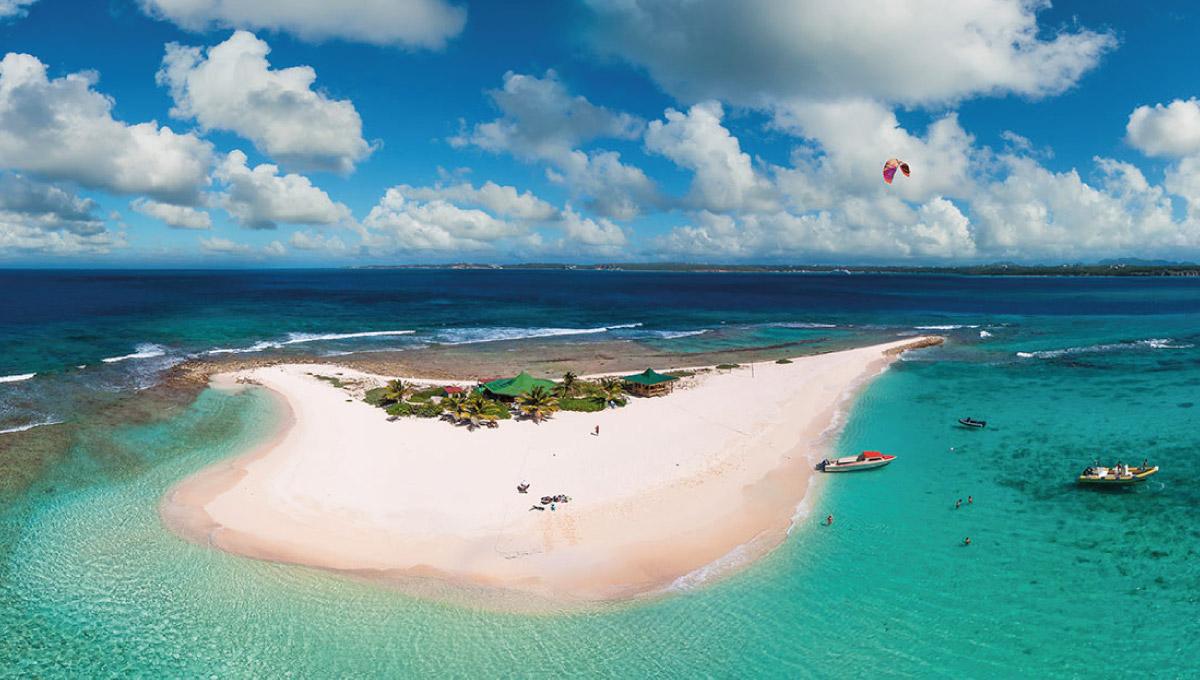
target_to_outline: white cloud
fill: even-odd
[[[605,150],[583,150],[578,148],[599,139],[637,140],[644,128],[644,120],[595,105],[582,96],[571,96],[552,69],[542,78],[510,72],[505,74],[502,89],[488,92],[501,113],[499,119],[474,125],[448,141],[457,148],[472,145],[488,151],[508,153],[527,161],[545,161],[550,167],[547,171],[548,178],[568,188],[574,196],[586,198],[589,208],[608,217],[627,219],[637,216],[644,204],[657,202],[657,188],[641,169],[622,163],[617,152]]]
[[[414,187],[407,185],[398,185],[395,189],[405,197],[420,201],[442,200],[460,205],[479,207],[499,216],[520,220],[541,221],[556,219],[558,215],[558,210],[529,191],[519,192],[515,187],[499,185],[489,181],[477,188],[466,182],[451,185],[430,187]]]
[[[324,236],[320,234],[308,231],[297,231],[292,234],[288,244],[295,249],[305,251],[313,251],[331,255],[343,255],[349,252],[348,246],[337,236]]]
[[[471,144],[490,151],[504,151],[526,159],[556,159],[585,143],[598,138],[636,139],[640,134],[644,123],[636,117],[594,105],[582,96],[571,96],[554,71],[550,69],[543,78],[509,72],[504,75],[502,89],[489,91],[489,95],[501,112],[501,117],[491,122],[478,124],[450,141],[457,146]]]
[[[19,175],[5,173],[0,175],[0,211],[9,214],[9,222],[19,221],[28,226],[34,226],[47,231],[63,230],[84,236],[95,235],[105,230],[103,222],[95,213],[99,206],[95,201],[79,197],[60,187],[33,181]]]
[[[573,248],[596,249],[614,252],[620,247],[627,243],[625,231],[618,225],[607,219],[592,219],[584,217],[569,208],[564,211],[562,227],[564,232],[563,248],[569,249]]]
[[[645,143],[648,150],[667,157],[677,164],[694,172],[689,202],[693,206],[716,211],[747,208],[762,209],[773,205],[773,186],[755,172],[750,156],[742,151],[738,140],[722,124],[723,110],[719,102],[705,102],[692,106],[686,114],[669,108],[665,114],[666,122],[653,121],[645,133]]]
[[[272,70],[267,59],[270,49],[266,42],[245,31],[237,31],[228,40],[206,50],[169,43],[157,81],[169,87],[175,105],[171,112],[176,118],[195,119],[204,130],[230,130],[253,142],[257,148],[287,166],[302,169],[349,171],[373,150],[362,136],[362,120],[349,100],[334,100],[312,89],[317,74],[311,67],[301,66]]]
[[[492,251],[499,247],[502,240],[524,235],[528,232],[528,228],[495,217],[483,210],[462,208],[441,198],[425,201],[409,199],[401,188],[390,188],[363,222],[363,243],[373,253],[384,253],[430,251],[443,252],[468,251]]]
[[[0,20],[16,17],[24,16],[27,12],[27,8],[38,0],[0,0]]]
[[[159,220],[174,228],[202,230],[211,228],[211,217],[208,212],[185,206],[179,206],[140,198],[132,201],[131,206],[135,211]]]
[[[0,174],[0,256],[25,255],[34,254],[63,256],[103,254],[125,245],[124,234],[109,231],[103,219],[95,215],[99,207],[94,200],[79,197],[60,187],[33,181],[21,175]]]
[[[335,3],[324,0],[256,0],[249,2],[234,0],[141,0],[142,9],[152,16],[169,20],[187,30],[203,32],[214,27],[260,29],[290,32],[307,41],[338,39],[384,45],[440,49],[446,41],[460,33],[466,21],[466,10],[443,0],[341,0]]]
[[[272,240],[270,243],[263,247],[263,254],[272,257],[280,257],[287,254],[287,249],[279,240]]]
[[[1200,101],[1193,98],[1186,100],[1176,99],[1166,106],[1157,103],[1153,108],[1145,105],[1137,107],[1129,117],[1126,129],[1128,143],[1150,156],[1180,157],[1200,154]]]
[[[215,254],[234,255],[248,255],[254,253],[254,248],[247,244],[239,243],[223,237],[212,237],[210,238],[203,238],[199,241],[202,249],[206,252]]]
[[[1038,26],[1036,14],[1050,3],[1036,0],[912,0],[893,4],[864,0],[842,0],[838,2],[798,2],[794,0],[748,0],[736,4],[719,0],[587,0],[595,16],[594,39],[600,50],[644,66],[668,92],[687,102],[717,99],[742,105],[765,106],[774,101],[797,99],[820,101],[862,97],[909,105],[952,102],[973,96],[1012,93],[1036,97],[1058,93],[1072,86],[1117,43],[1113,35],[1084,30],[1047,33]]]
[[[9,53],[0,62],[0,167],[12,168],[54,180],[67,180],[89,187],[125,194],[144,194],[182,205],[197,202],[200,190],[206,183],[212,155],[211,145],[192,134],[178,134],[153,122],[128,125],[111,117],[113,100],[92,89],[96,81],[95,73],[77,73],[49,80],[46,66],[33,55]]]
[[[277,167],[270,164],[260,164],[252,169],[247,166],[247,156],[239,150],[233,150],[219,165],[213,175],[225,186],[225,192],[218,196],[218,203],[242,225],[252,229],[270,229],[281,223],[308,225],[324,225],[347,223],[352,219],[349,209],[343,204],[334,202],[325,192],[313,185],[308,178],[297,174],[280,175]]]

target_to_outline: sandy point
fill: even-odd
[[[808,491],[815,462],[826,455],[844,402],[906,349],[940,343],[941,338],[913,338],[886,344],[697,374],[668,397],[631,400],[627,407],[598,413],[559,412],[546,422],[504,421],[498,428],[471,431],[439,420],[406,418],[389,423],[382,411],[352,397],[384,378],[336,366],[290,363],[215,376],[216,386],[227,389],[251,382],[274,392],[284,401],[288,415],[276,434],[260,448],[203,470],[170,488],[160,507],[165,524],[189,540],[245,556],[328,569],[383,580],[415,594],[507,609],[557,609],[652,596],[736,551],[738,567],[769,551],[785,538],[796,509]],[[542,510],[532,510],[541,496],[567,494],[572,501]],[[531,484],[527,495],[515,490],[522,480]],[[318,376],[338,375],[341,387]]]

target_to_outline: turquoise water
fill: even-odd
[[[843,453],[877,447],[900,457],[883,471],[826,479],[811,508],[779,550],[726,578],[688,586],[657,600],[590,611],[542,615],[500,614],[412,598],[375,585],[312,570],[239,558],[186,543],[161,528],[155,508],[166,488],[190,472],[259,442],[279,418],[272,401],[258,392],[230,395],[207,390],[187,409],[162,421],[113,428],[81,419],[66,457],[0,509],[0,677],[276,677],[413,676],[470,677],[571,675],[697,677],[1188,677],[1200,666],[1200,533],[1193,520],[1200,500],[1196,407],[1200,402],[1200,359],[1194,315],[1169,308],[1200,296],[1200,287],[1165,292],[1132,284],[1094,294],[1155,313],[1019,314],[998,302],[994,313],[903,312],[882,313],[879,332],[891,336],[933,323],[979,327],[950,329],[951,345],[910,355],[872,384],[858,399],[836,444]],[[1106,493],[1076,488],[1072,477],[1095,457],[1158,462],[1164,472],[1135,492]],[[762,343],[795,333],[825,332],[743,319],[741,333]],[[967,414],[990,421],[983,432],[958,429],[953,421]],[[718,314],[698,311],[692,322],[700,326]],[[819,525],[827,512],[837,517],[832,528]],[[697,344],[731,341],[693,335]],[[976,500],[955,510],[956,498]],[[1067,306],[1076,292],[1053,301]]]

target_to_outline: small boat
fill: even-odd
[[[1076,481],[1080,484],[1102,486],[1126,486],[1136,484],[1144,481],[1159,471],[1159,466],[1150,466],[1136,467],[1120,465],[1112,467],[1091,466],[1086,469],[1078,477]]]
[[[964,418],[959,418],[958,423],[964,427],[980,429],[985,428],[987,424],[986,421],[978,420],[968,417]]]
[[[818,469],[824,472],[846,472],[876,469],[887,465],[897,457],[876,451],[863,451],[860,455],[831,459],[825,459],[818,464]]]

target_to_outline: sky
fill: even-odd
[[[1191,47],[1200,29],[1200,9],[1187,2],[988,0],[839,0],[554,0],[500,3],[453,0],[0,0],[0,266],[292,267],[465,262],[624,262],[923,264],[1088,262],[1112,258],[1200,260],[1200,84]],[[913,173],[885,185],[881,168],[889,157],[907,161]]]

